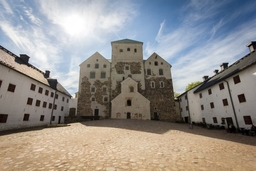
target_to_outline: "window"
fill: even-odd
[[[69,99],[67,99],[67,103],[69,103]]]
[[[151,65],[151,62],[149,62],[149,65]]]
[[[90,68],[90,64],[87,64],[87,68]]]
[[[130,48],[127,48],[127,51],[130,51]]]
[[[125,66],[125,70],[129,70],[129,66]]]
[[[204,110],[204,106],[202,104],[201,106],[201,110]]]
[[[240,78],[238,74],[237,76],[233,77],[234,83],[235,84],[242,82],[240,80]]]
[[[246,100],[244,94],[240,94],[239,96],[238,94],[238,98],[240,103],[245,102],[246,102]]]
[[[119,52],[123,52],[123,49],[119,49]]]
[[[28,121],[29,119],[30,114],[24,114],[23,121]]]
[[[98,69],[99,68],[99,64],[95,64],[95,69]]]
[[[202,93],[201,94],[200,92],[199,97],[202,98]]]
[[[54,95],[53,91],[52,93],[51,91],[51,97],[55,96]]]
[[[151,75],[151,69],[147,69],[147,75]]]
[[[153,80],[151,83],[151,88],[155,88],[155,82]]]
[[[127,100],[127,106],[131,106],[132,102],[131,104],[131,100]]]
[[[106,72],[101,72],[101,78],[106,78]]]
[[[213,117],[213,123],[219,123],[217,121],[217,117]]]
[[[185,100],[187,100],[187,95],[185,95]]]
[[[248,125],[252,125],[252,123],[251,116],[243,116],[245,124]]]
[[[0,123],[6,123],[7,122],[8,114],[0,114]]]
[[[45,95],[48,96],[49,92],[48,90],[45,90]]]
[[[208,93],[209,95],[213,93],[212,92],[211,89],[208,89]]]
[[[135,54],[137,51],[136,47],[134,50]]]
[[[39,87],[38,93],[42,94],[43,90],[43,88],[41,87]]]
[[[221,124],[225,124],[225,118],[221,118]]]
[[[48,108],[51,109],[52,109],[52,103],[49,103],[49,104]]]
[[[91,92],[95,92],[95,87],[91,87]]]
[[[95,78],[95,72],[90,72],[90,78]]]
[[[58,99],[58,94],[55,94],[55,99]]]
[[[2,81],[2,80],[0,80],[0,87],[1,89]]]
[[[36,100],[36,106],[39,107],[40,105],[40,100]]]
[[[55,103],[54,108],[54,110],[57,110],[57,105]]]
[[[44,121],[44,115],[41,115],[40,117],[40,121]]]
[[[65,110],[64,109],[63,105],[62,107],[61,105],[61,111]]]
[[[205,118],[202,118],[202,122],[205,123],[206,123],[206,122]]]
[[[47,104],[47,102],[43,102],[43,108],[46,108]]]
[[[104,97],[103,101],[106,102],[108,102],[108,97]]]
[[[134,87],[130,86],[132,87],[129,87],[130,92],[134,92]]]
[[[105,87],[103,87],[103,92],[107,92],[107,88]]]
[[[214,108],[214,103],[212,101],[210,104],[211,109],[212,108]]]
[[[154,62],[155,66],[158,66],[158,62],[156,61]]]
[[[188,111],[188,106],[186,106],[186,111]]]
[[[180,108],[181,113],[182,112],[182,108]]]
[[[17,86],[13,84],[9,84],[8,89],[7,90],[11,92],[14,92],[16,87]]]
[[[223,106],[228,106],[228,100],[226,99],[221,100],[223,101]]]
[[[161,62],[161,65],[163,65],[163,62]]]
[[[159,75],[163,75],[163,69],[159,69]]]
[[[104,63],[103,68],[107,68],[107,65],[105,64]]]
[[[163,88],[164,86],[164,82],[162,80],[160,83],[160,88]]]
[[[33,101],[33,99],[32,98],[28,98],[27,103],[28,105],[32,105]]]
[[[91,101],[95,101],[95,98],[93,97],[92,96]]]
[[[65,101],[65,97],[62,97],[62,101],[64,102]]]
[[[52,116],[52,121],[55,121],[55,116]]]
[[[220,90],[224,89],[224,85],[225,84],[221,83],[219,85]]]
[[[35,91],[36,85],[35,84],[31,84],[30,90]]]

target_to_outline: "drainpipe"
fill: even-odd
[[[53,102],[52,111],[51,112],[50,125],[52,124],[52,120],[53,112],[55,104],[55,101],[57,90],[55,90]]]
[[[233,101],[231,94],[231,93],[228,81],[224,80],[227,84],[228,88],[228,90],[230,98],[233,111],[234,115],[238,130],[240,130],[238,122],[236,113]]]

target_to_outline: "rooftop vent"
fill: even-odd
[[[29,60],[30,57],[25,54],[20,54],[20,58],[27,64],[28,64]]]
[[[223,63],[219,66],[221,67],[221,71],[226,70],[224,69],[228,68],[228,63]]]
[[[219,70],[217,69],[216,69],[213,71],[215,75],[218,74]]]
[[[256,41],[254,41],[250,42],[250,43],[246,45],[249,49],[251,53],[252,52],[255,51],[256,47]]]
[[[210,77],[208,76],[203,76],[202,79],[203,77],[203,81],[205,81]]]

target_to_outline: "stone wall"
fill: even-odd
[[[141,63],[139,62],[117,62],[115,66],[116,72],[119,74],[124,74],[124,69],[125,69],[124,67],[128,65],[130,69],[131,74],[141,74],[141,68],[142,70]]]
[[[174,122],[179,119],[177,115],[176,114],[174,97],[172,79],[167,79],[163,77],[150,77],[152,78],[147,78],[145,83],[146,87],[146,88],[143,93],[144,96],[150,100],[150,108],[151,118],[154,119],[154,112],[157,112],[159,119],[159,120],[170,121]],[[155,81],[155,88],[151,88],[151,81]],[[160,89],[160,81],[164,82],[164,87]]]
[[[93,114],[93,110],[91,108],[91,102],[90,98],[91,96],[90,87],[91,83],[89,81],[87,77],[83,77],[85,78],[82,78],[81,87],[81,91],[79,93],[78,98],[77,111],[77,115],[80,116],[92,116]]]

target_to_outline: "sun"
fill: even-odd
[[[65,18],[65,19],[62,24],[62,25],[64,29],[69,35],[74,36],[82,34],[86,29],[86,24],[84,19],[78,15],[72,14],[74,15],[71,15]]]

